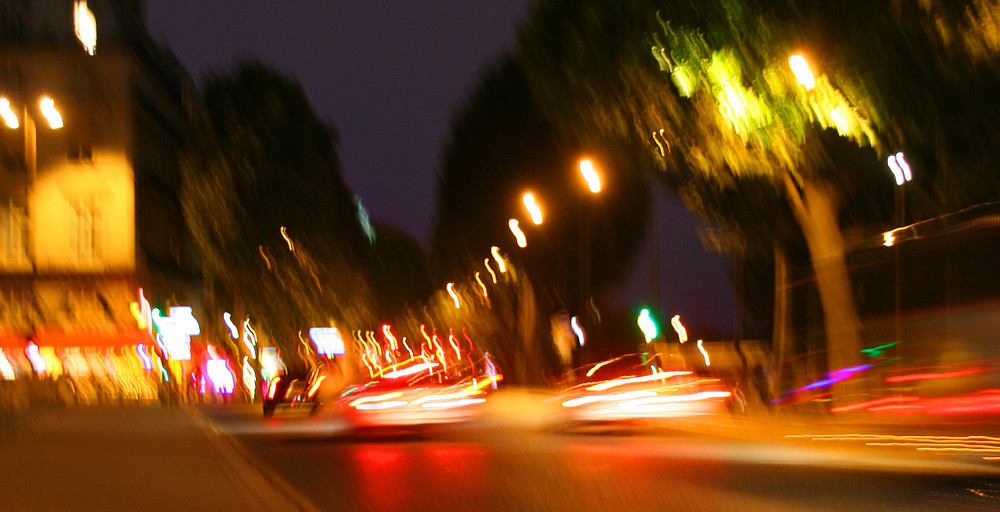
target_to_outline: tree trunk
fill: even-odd
[[[774,361],[774,374],[773,385],[778,389],[784,389],[784,380],[787,376],[783,370],[785,359],[789,356],[790,352],[788,331],[789,323],[788,298],[789,294],[788,265],[787,256],[783,247],[776,243],[773,248],[774,260],[774,295],[773,318],[772,349]]]
[[[824,184],[804,180],[800,191],[791,181],[791,177],[786,175],[786,187],[791,197],[794,212],[802,230],[809,250],[823,313],[827,350],[827,368],[829,372],[858,365],[860,361],[861,339],[861,324],[854,302],[844,251],[844,240],[838,219],[839,199],[836,192]],[[858,398],[853,396],[860,388],[855,377],[834,386],[834,403],[845,403]]]

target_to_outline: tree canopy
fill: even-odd
[[[989,197],[981,191],[982,182],[996,183],[995,172],[986,177],[983,155],[992,155],[995,112],[992,99],[978,112],[984,92],[996,82],[997,2],[982,0],[955,2],[889,0],[874,2],[727,0],[691,1],[641,0],[543,0],[538,4],[521,33],[519,50],[532,90],[549,119],[562,130],[580,136],[610,136],[636,141],[636,151],[650,152],[660,166],[690,184],[688,198],[724,218],[724,207],[713,198],[714,190],[734,189],[741,192],[761,178],[771,182],[786,200],[808,246],[823,306],[831,369],[852,364],[859,348],[860,328],[844,264],[843,222],[866,215],[844,215],[845,204],[876,176],[889,183],[884,158],[906,147],[927,166],[921,187],[937,189],[939,204]],[[973,172],[955,162],[975,164]],[[973,180],[947,178],[964,174]]]
[[[315,116],[301,87],[292,79],[255,61],[243,62],[230,72],[209,76],[204,85],[204,116],[198,119],[198,141],[184,159],[182,201],[185,214],[204,259],[207,274],[226,292],[215,299],[232,308],[237,301],[252,318],[261,321],[280,343],[297,343],[296,331],[368,313],[368,290],[362,269],[371,247],[357,220],[356,203],[340,174],[335,131]]]

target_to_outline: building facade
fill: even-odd
[[[194,84],[169,50],[154,43],[145,27],[140,0],[0,0],[0,155],[0,345],[12,355],[32,343],[60,358],[59,351],[98,346],[117,351],[150,341],[131,311],[141,286],[150,302],[161,305],[199,305],[199,264],[184,221],[179,200],[179,155],[187,133],[187,112],[196,96]]]

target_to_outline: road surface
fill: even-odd
[[[250,454],[322,510],[383,512],[431,510],[468,511],[556,511],[679,510],[772,511],[1000,510],[1000,482],[995,473],[969,473],[948,468],[938,469],[901,457],[864,456],[848,451],[819,450],[802,443],[755,442],[678,432],[606,430],[565,433],[491,421],[414,433],[346,434],[335,420],[313,420],[287,417],[264,420],[255,408],[203,409],[221,430],[233,436]]]

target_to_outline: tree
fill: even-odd
[[[341,177],[335,148],[336,132],[316,118],[301,87],[292,79],[253,61],[240,63],[232,72],[209,76],[204,83],[204,116],[197,119],[197,142],[183,159],[182,206],[204,260],[206,273],[222,293],[214,300],[232,307],[238,301],[259,327],[262,323],[288,353],[297,353],[299,332],[315,325],[369,316],[368,288],[362,266],[371,251],[357,220],[355,200]]]
[[[840,215],[846,188],[854,177],[872,171],[879,160],[871,149],[882,146],[865,108],[826,73],[815,73],[813,84],[801,85],[789,67],[789,57],[805,46],[814,20],[798,3],[752,1],[682,2],[585,0],[578,2],[541,2],[521,36],[521,52],[533,89],[549,116],[564,129],[647,141],[642,148],[655,147],[663,167],[691,180],[708,180],[722,189],[743,187],[747,180],[766,179],[783,194],[807,243],[822,302],[830,370],[855,365],[861,346],[860,322],[854,305],[844,257]]]
[[[564,137],[544,118],[531,93],[521,64],[509,55],[488,70],[452,122],[450,138],[442,154],[436,206],[436,223],[430,255],[442,282],[468,278],[475,271],[483,271],[483,260],[495,244],[515,262],[523,281],[530,283],[542,319],[560,309],[579,311],[580,229],[586,227],[590,235],[592,289],[598,291],[622,276],[642,243],[648,203],[648,176],[629,170],[638,160],[620,145],[597,139],[585,141]],[[606,181],[604,189],[596,198],[587,192],[577,164],[584,155],[594,158]],[[531,224],[522,201],[523,192],[531,191],[541,204],[544,220],[541,226]],[[508,226],[509,218],[517,218],[529,241],[524,249],[517,246]]]
[[[405,309],[406,305],[415,306],[425,303],[432,293],[433,289],[426,253],[414,238],[394,227],[388,225],[376,224],[376,236],[373,246],[373,257],[369,281],[375,298],[380,306],[377,313],[383,318],[393,315]]]

